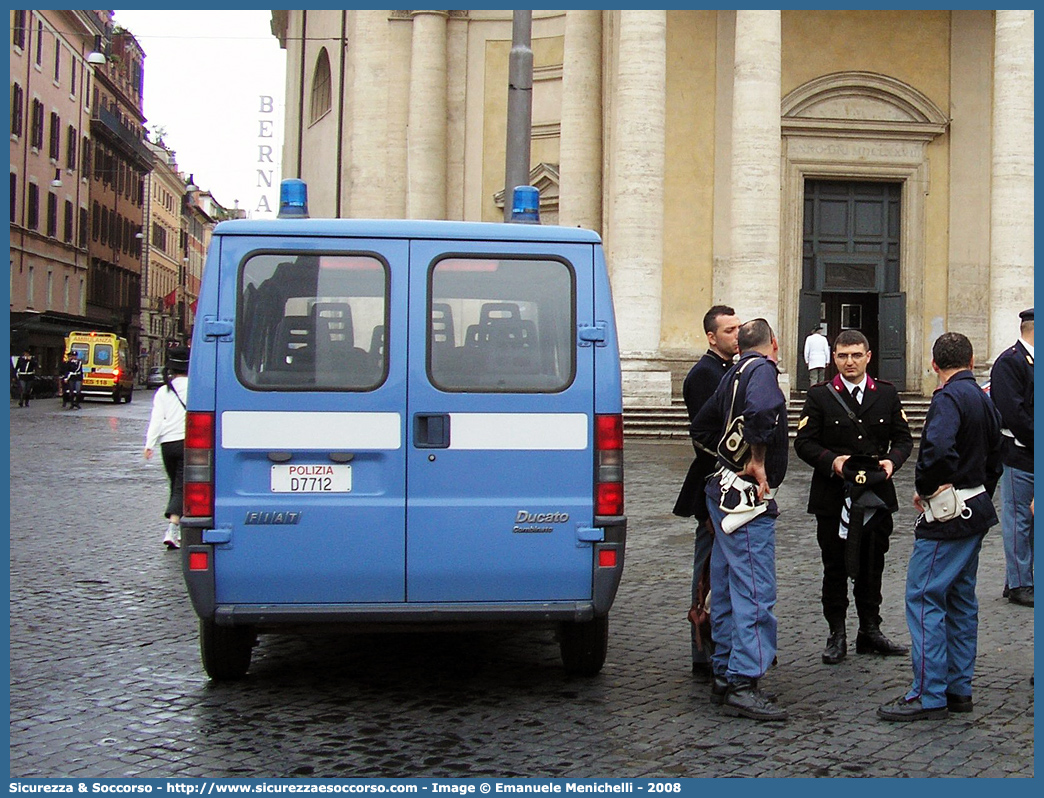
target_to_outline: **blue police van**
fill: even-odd
[[[587,230],[526,224],[306,218],[298,202],[298,218],[219,223],[207,256],[193,337],[186,429],[182,569],[198,617],[203,666],[212,679],[235,679],[247,673],[258,634],[325,624],[364,630],[436,625],[536,624],[556,628],[564,667],[572,673],[595,674],[602,668],[607,649],[609,612],[622,574],[625,547],[620,366],[609,280],[599,236]]]

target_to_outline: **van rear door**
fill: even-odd
[[[592,543],[582,540],[593,521],[593,348],[578,341],[577,325],[590,325],[593,317],[593,245],[579,243],[414,241],[411,246],[407,450],[409,483],[406,592],[409,602],[536,602],[590,600],[592,592]]]
[[[215,382],[215,499],[213,540],[226,542],[215,547],[216,597],[219,604],[333,604],[405,601],[405,397],[407,249],[406,242],[311,236],[264,237],[225,235],[220,242],[219,319],[235,319],[233,339],[203,337],[207,346],[217,346]]]

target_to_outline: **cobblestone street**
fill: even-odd
[[[158,458],[146,464],[141,453],[152,393],[139,390],[129,406],[89,401],[80,412],[61,411],[59,399],[35,400],[27,410],[11,406],[10,768],[12,777],[464,777],[959,776],[1034,776],[1033,611],[1002,599],[1004,554],[998,526],[985,539],[979,569],[980,630],[974,713],[937,721],[894,725],[877,720],[874,709],[908,688],[910,660],[854,654],[833,668],[819,662],[827,631],[819,605],[820,565],[813,518],[804,513],[810,470],[793,456],[780,496],[777,542],[779,661],[762,682],[791,713],[785,725],[723,717],[690,673],[688,610],[692,547],[691,524],[669,513],[692,452],[688,443],[627,442],[625,457],[629,540],[623,582],[611,615],[609,652],[603,672],[592,679],[566,676],[551,632],[262,636],[248,677],[240,683],[210,684],[199,662],[196,619],[184,590],[177,554],[161,547],[166,480]],[[902,596],[913,525],[912,460],[896,475],[901,503],[885,573],[884,632],[908,645]],[[856,623],[851,609],[848,632],[853,644]]]

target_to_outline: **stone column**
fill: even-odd
[[[388,88],[386,71],[388,44],[388,11],[358,10],[350,13],[354,15],[354,40],[350,49],[353,59],[352,83],[353,111],[350,128],[349,154],[351,159],[348,177],[348,216],[356,218],[382,218],[387,215],[386,156],[386,126],[388,115]]]
[[[757,317],[766,318],[779,336],[780,302],[779,288],[781,192],[781,131],[780,116],[781,94],[781,23],[779,10],[738,10],[736,16],[734,90],[733,94],[730,225],[731,256],[725,279],[723,301],[735,307],[739,316],[745,320]]]
[[[978,361],[990,361],[1018,337],[1018,312],[1033,305],[1034,222],[1034,11],[998,10],[996,16],[993,88],[993,137],[991,205],[990,286],[990,352],[979,354]]]
[[[407,209],[408,217],[414,219],[444,219],[446,214],[446,131],[447,109],[447,45],[446,41],[447,11],[412,11],[413,20],[408,119],[408,139],[407,152],[408,190]]]
[[[562,111],[561,118],[559,222],[562,226],[577,226],[601,231],[602,224],[602,10],[571,10],[566,12],[562,86]]]
[[[616,118],[612,142],[613,171],[611,250],[614,303],[624,372],[625,400],[632,404],[670,404],[670,372],[658,371],[653,363],[659,353],[661,322],[664,208],[666,41],[666,12],[662,10],[624,10],[620,12],[618,77],[616,91]]]
[[[468,11],[449,11],[447,26],[447,101],[446,181],[447,193],[445,219],[464,220],[464,173],[466,134],[468,28]]]

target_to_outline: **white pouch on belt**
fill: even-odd
[[[759,501],[757,495],[757,484],[727,469],[722,468],[717,473],[720,482],[721,494],[719,501],[719,510],[725,514],[721,526],[724,533],[729,534],[764,513],[768,508],[768,501]]]
[[[958,517],[966,519],[971,517],[973,511],[965,505],[968,499],[985,492],[984,486],[977,486],[972,488],[958,489],[950,486],[928,499],[923,499],[924,514],[926,522],[944,522],[953,520]]]

